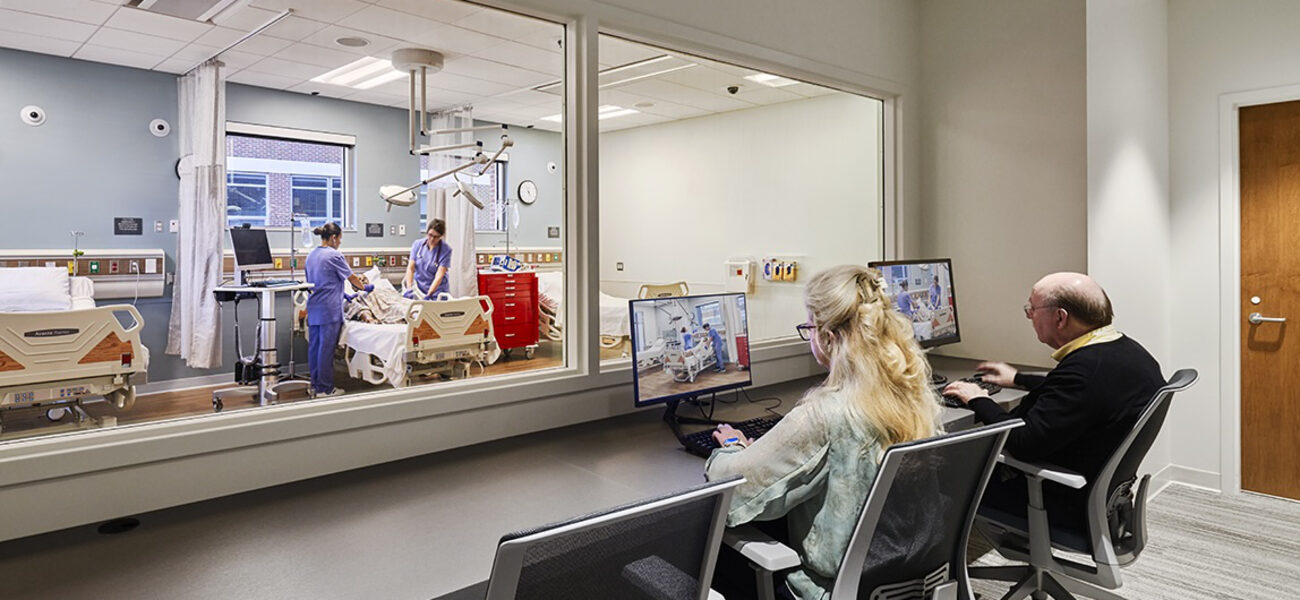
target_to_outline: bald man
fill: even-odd
[[[1137,420],[1143,408],[1165,381],[1156,360],[1137,342],[1114,329],[1112,304],[1102,288],[1089,276],[1077,273],[1052,273],[1034,284],[1025,310],[1039,341],[1054,349],[1052,357],[1059,364],[1044,376],[1023,374],[1004,362],[985,362],[976,367],[986,381],[1030,390],[1013,411],[1006,412],[977,385],[955,381],[942,392],[965,403],[982,423],[990,424],[1020,417],[1026,425],[1011,431],[1004,450],[1020,460],[1049,463],[1083,474],[1091,484]],[[1049,483],[1043,487],[1050,522],[1080,528],[1086,534],[1086,497],[1091,485],[1077,491]],[[1025,515],[1028,498],[1024,479],[1004,474],[991,479],[983,501],[1011,513]]]

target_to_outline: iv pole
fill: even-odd
[[[297,233],[298,218],[309,219],[309,215],[293,212],[290,216],[290,274],[289,279],[296,280],[297,244],[298,246]],[[296,340],[291,331],[288,358],[288,372],[284,380],[292,380],[300,378],[296,372],[295,352]],[[297,323],[297,314],[291,314],[292,323]],[[296,308],[291,301],[291,311],[296,312]]]

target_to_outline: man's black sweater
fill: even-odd
[[[1086,502],[1086,494],[1109,458],[1132,429],[1143,409],[1165,382],[1157,362],[1140,344],[1124,335],[1117,340],[1085,346],[1070,353],[1045,376],[1017,374],[1016,384],[1030,391],[1009,414],[988,397],[974,398],[968,404],[979,421],[989,424],[1016,418],[1024,419],[1025,426],[1011,430],[1004,449],[1018,459],[1055,465],[1080,473],[1087,478],[1090,485],[1079,491],[1048,483],[1044,487],[1049,514],[1057,513],[1065,521],[1078,523]],[[1024,487],[1023,479],[1007,483]]]

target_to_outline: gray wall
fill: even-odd
[[[152,222],[177,218],[175,162],[179,154],[177,133],[159,139],[148,132],[148,122],[158,117],[177,125],[176,77],[168,74],[4,49],[0,53],[0,109],[8,117],[0,118],[0,196],[0,248],[71,248],[70,230],[84,231],[81,248],[161,248],[166,252],[168,273],[175,269],[176,235],[153,232]],[[227,119],[236,121],[356,135],[355,170],[357,223],[384,222],[384,238],[366,238],[355,232],[345,237],[345,247],[408,247],[419,233],[418,207],[395,208],[388,213],[376,190],[383,184],[415,182],[419,161],[407,152],[406,110],[231,84],[227,90]],[[518,182],[530,178],[539,185],[539,199],[535,205],[521,207],[521,226],[511,234],[511,245],[559,245],[559,240],[547,240],[545,227],[562,223],[562,136],[547,131],[511,128],[516,144],[510,151],[509,192],[514,199]],[[212,370],[190,369],[177,357],[164,355],[171,301],[169,285],[165,297],[140,299],[135,303],[145,319],[143,342],[152,350],[150,372],[151,382],[228,373],[233,355],[233,304],[223,309],[223,368]],[[112,217],[142,217],[146,232],[139,236],[112,236]],[[16,118],[21,106],[36,104],[46,109],[48,121],[40,127],[29,127]],[[271,245],[285,248],[291,243],[288,233],[271,232]],[[504,235],[488,234],[478,242],[486,248],[504,242]],[[255,309],[251,302],[241,307],[248,326],[255,325]],[[287,352],[290,339],[287,325],[280,328],[280,352]],[[291,310],[285,297],[278,307],[285,325]],[[389,225],[406,225],[406,236],[389,235]],[[498,134],[489,131],[484,147],[496,149]],[[545,172],[548,160],[561,165],[555,174]],[[300,340],[295,351],[302,363],[306,347]],[[246,353],[252,348],[250,336],[244,340]]]

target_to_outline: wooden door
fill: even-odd
[[[1240,112],[1241,236],[1241,308],[1242,324],[1241,433],[1242,489],[1300,500],[1300,330],[1300,210],[1300,101],[1241,108]],[[1249,322],[1253,312],[1264,318],[1287,318],[1287,322]]]

